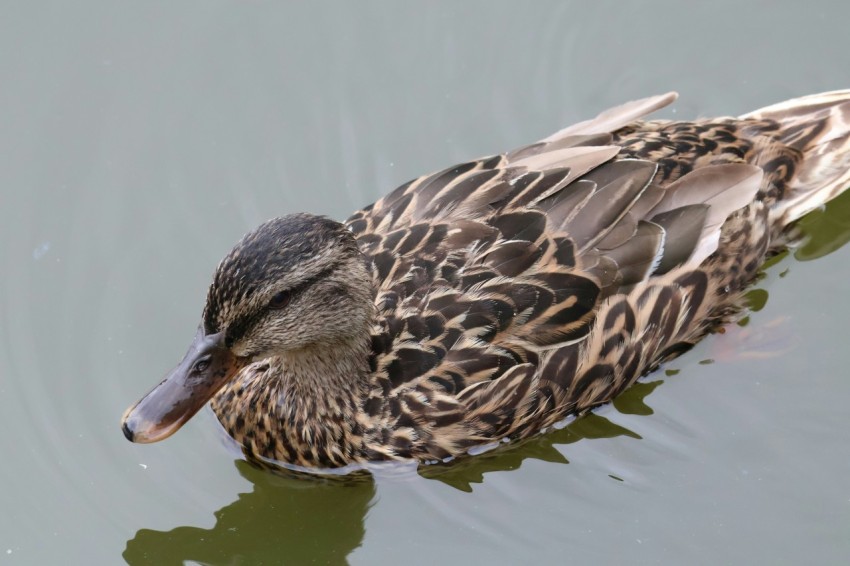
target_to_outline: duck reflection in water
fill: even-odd
[[[190,561],[205,564],[308,564],[347,564],[347,556],[363,542],[364,520],[375,494],[375,485],[370,479],[339,484],[283,477],[260,470],[243,461],[236,461],[239,473],[254,486],[252,492],[239,494],[237,500],[215,512],[216,524],[210,529],[188,526],[181,526],[168,531],[141,529],[128,542],[122,558],[129,564],[183,564]]]
[[[377,481],[425,481],[408,467],[385,478],[376,472],[377,480],[368,475],[312,477],[313,481],[305,481],[305,475],[279,468],[272,474],[244,461],[237,461],[236,466],[241,476],[253,484],[252,492],[239,494],[237,500],[216,512],[216,524],[209,529],[184,525],[167,531],[141,529],[128,542],[122,557],[130,564],[182,564],[190,561],[206,564],[271,564],[288,563],[347,564],[347,556],[362,544],[365,533],[365,519],[377,492]],[[583,439],[610,438],[622,436],[640,439],[639,435],[596,413],[591,413],[550,434],[540,435],[525,442],[501,446],[477,457],[460,459],[448,465],[420,466],[417,473],[425,478],[438,480],[463,492],[472,492],[474,484],[482,483],[486,473],[518,469],[527,458],[565,464],[570,462],[556,446],[571,444]],[[618,399],[614,407],[619,413],[642,415],[653,414],[643,400],[663,381],[656,381],[638,384]]]

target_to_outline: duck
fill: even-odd
[[[793,223],[850,186],[850,89],[795,98],[736,117],[649,121],[645,116],[676,101],[675,91],[630,102],[563,129],[537,143],[460,164],[411,180],[342,222],[303,212],[269,220],[244,236],[216,267],[197,332],[183,360],[155,387],[125,412],[120,425],[127,440],[147,444],[168,438],[208,403],[221,425],[249,461],[320,471],[402,461],[419,465],[452,461],[506,442],[523,440],[607,403],[664,362],[684,352],[743,308],[743,293],[768,257],[790,244]]]

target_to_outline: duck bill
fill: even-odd
[[[225,346],[224,333],[206,335],[201,326],[184,358],[164,380],[124,413],[122,420],[122,430],[129,441],[140,443],[151,443],[165,439],[175,432],[207,403],[245,364]]]

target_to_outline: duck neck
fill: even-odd
[[[249,459],[256,457],[308,467],[327,468],[339,467],[360,460],[363,448],[363,428],[358,417],[369,390],[369,342],[368,334],[362,340],[330,346],[304,348],[258,362],[251,366],[214,401],[213,408],[227,431],[243,448]]]
[[[332,346],[318,345],[287,352],[277,358],[281,363],[279,403],[289,411],[307,408],[316,411],[313,416],[332,415],[339,412],[350,414],[349,401],[361,401],[366,394],[369,369],[368,359],[369,353],[369,343],[367,339],[360,339]]]

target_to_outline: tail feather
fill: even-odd
[[[802,152],[802,160],[784,198],[775,205],[774,212],[777,221],[784,225],[794,221],[839,195],[850,186],[850,90],[839,90],[789,100],[745,114],[741,118],[769,119],[779,122],[781,127],[780,141]]]

